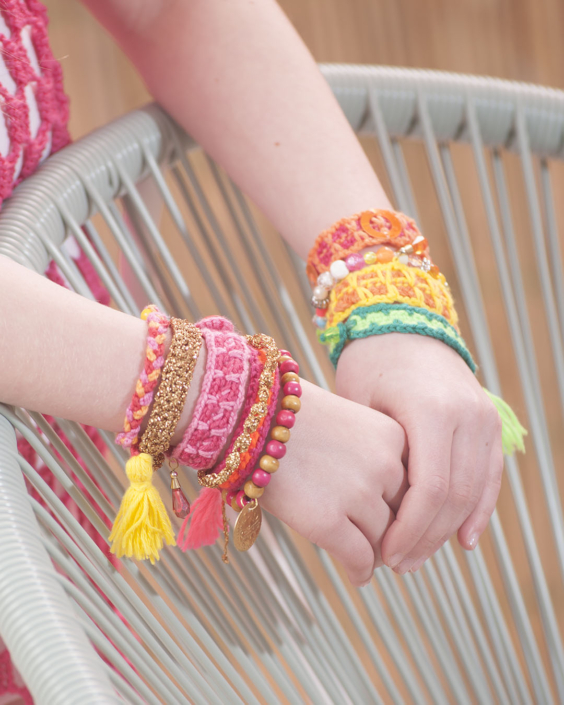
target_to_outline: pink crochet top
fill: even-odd
[[[0,97],[2,109],[0,115],[0,203],[9,196],[14,186],[34,171],[43,159],[69,142],[68,125],[68,100],[63,89],[61,65],[54,59],[48,42],[46,9],[38,0],[3,0],[0,6],[0,40],[2,47],[0,58]]]
[[[0,61],[0,204],[10,195],[15,185],[31,174],[48,155],[66,145],[70,140],[67,128],[68,116],[68,100],[64,92],[61,67],[54,58],[49,45],[47,31],[47,15],[44,6],[36,0],[3,0],[0,4],[0,42],[2,47]],[[17,672],[0,637],[0,705],[10,702],[17,696],[27,705],[34,701]],[[18,443],[21,453],[33,452],[21,438]]]

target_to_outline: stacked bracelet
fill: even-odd
[[[284,375],[292,374],[297,379],[298,367],[286,351],[279,352],[272,339],[264,335],[246,336],[246,341],[255,352],[259,363],[258,367],[251,364],[250,384],[243,415],[223,461],[209,472],[199,471],[198,479],[203,488],[198,499],[194,502],[190,516],[183,523],[178,539],[179,546],[184,550],[197,548],[214,543],[223,527],[225,539],[224,561],[228,563],[227,554],[228,533],[225,512],[225,501],[241,510],[250,501],[259,497],[268,483],[271,473],[278,469],[279,458],[283,457],[293,419],[289,418],[290,408],[297,412],[300,406],[301,387],[294,378],[290,379]],[[237,522],[234,532],[234,541],[238,550],[247,550],[254,542],[260,528],[260,512],[253,512],[251,517]],[[266,445],[266,454],[261,457],[257,468],[253,469],[256,458],[262,451],[274,412],[277,405],[280,375],[282,373],[285,395],[282,401],[283,410],[278,415],[278,425],[270,431],[271,439]],[[235,497],[240,498],[237,505],[233,501]],[[248,501],[243,501],[243,496],[247,496]]]
[[[139,444],[139,454],[133,455],[126,464],[126,473],[130,481],[130,486],[124,495],[109,538],[112,542],[111,551],[119,557],[126,556],[143,560],[148,559],[154,564],[164,543],[174,546],[175,542],[169,517],[158,492],[152,483],[153,471],[161,467],[171,439],[183,409],[202,342],[200,331],[189,322],[178,319],[171,319],[173,334],[169,352],[162,370],[162,377],[146,429]],[[173,507],[180,516],[186,515],[190,507],[179,486],[176,472],[173,468],[171,472],[171,486],[173,494]]]
[[[318,237],[308,257],[307,274],[313,286],[312,304],[315,308],[314,323],[318,329],[318,339],[328,347],[331,361],[336,365],[347,341],[393,332],[414,333],[441,340],[455,350],[475,373],[476,366],[457,327],[458,319],[447,282],[430,258],[427,240],[420,234],[414,222],[403,214],[377,210],[371,210],[340,220]],[[524,430],[511,410],[503,401],[488,392],[503,421],[502,441],[505,453],[523,449]]]

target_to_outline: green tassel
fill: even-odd
[[[502,420],[502,446],[504,455],[511,455],[516,451],[525,452],[524,441],[524,437],[527,433],[526,429],[521,425],[516,415],[508,404],[499,397],[493,394],[484,388],[484,390],[495,406]]]

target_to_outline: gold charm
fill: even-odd
[[[262,519],[262,514],[257,499],[244,506],[239,514],[236,521],[233,532],[233,541],[235,548],[239,551],[245,551],[249,550],[256,540],[260,531]]]

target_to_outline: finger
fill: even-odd
[[[372,572],[383,564],[381,553],[381,546],[382,540],[387,530],[394,520],[395,515],[386,502],[380,497],[373,503],[359,503],[352,514],[349,517],[350,521],[360,530],[369,542],[373,550],[374,560]]]
[[[363,532],[349,520],[345,519],[341,521],[334,527],[330,529],[324,528],[318,537],[308,536],[310,540],[321,548],[326,550],[337,560],[342,564],[352,585],[356,587],[364,586],[371,580],[375,561],[373,548]]]
[[[399,455],[395,456],[392,461],[386,464],[385,482],[381,494],[384,501],[390,508],[396,514],[406,493],[409,488],[409,481],[407,477],[407,454],[402,451],[402,454],[406,461],[398,462]],[[408,443],[405,443],[406,448]]]
[[[490,444],[486,445],[480,428],[475,433],[466,426],[455,430],[451,454],[451,473],[449,491],[445,503],[418,543],[406,556],[397,569],[400,574],[410,570],[414,571],[455,533],[476,506],[482,494],[489,469]]]
[[[410,486],[402,500],[394,521],[386,534],[382,543],[382,557],[387,566],[395,568],[416,545],[437,515],[446,500],[449,488],[451,452],[453,431],[443,426],[442,432],[439,436],[422,426],[408,435],[410,442],[408,469],[408,478]]]
[[[471,550],[475,548],[493,513],[500,492],[503,472],[503,457],[501,437],[501,429],[496,429],[490,460],[489,471],[485,487],[481,497],[473,511],[459,529],[458,538],[460,545],[467,550]]]

